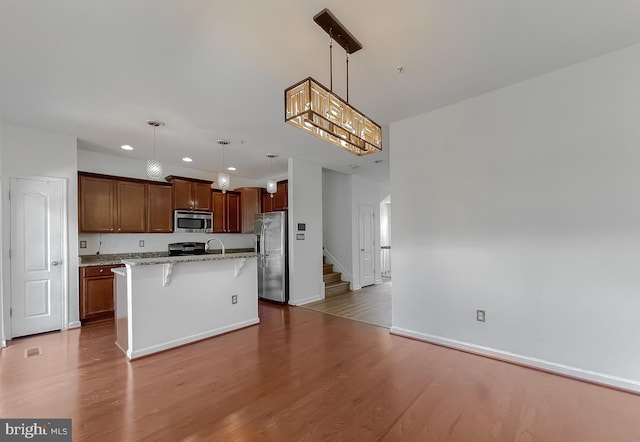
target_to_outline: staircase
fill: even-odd
[[[325,263],[323,258],[323,280],[325,284],[325,297],[340,295],[349,292],[349,282],[341,280],[341,273],[333,271],[333,265]]]

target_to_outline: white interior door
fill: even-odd
[[[11,187],[11,324],[12,336],[15,337],[61,329],[63,320],[62,305],[63,270],[66,266],[62,265],[63,187],[61,181],[11,178]]]
[[[360,205],[359,208],[360,253],[360,281],[362,287],[373,284],[375,280],[374,275],[374,213],[373,206],[365,205]]]

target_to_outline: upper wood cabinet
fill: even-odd
[[[116,211],[115,210],[116,218],[114,226],[116,232],[125,233],[137,233],[146,231],[146,184],[141,182],[136,182],[116,180],[116,197],[115,201]]]
[[[275,211],[288,209],[288,181],[284,180],[277,183],[277,191],[274,195],[273,207]]]
[[[211,200],[211,181],[191,179],[183,177],[171,176],[167,176],[166,180],[173,184],[173,209],[192,210],[201,210],[212,211]]]
[[[224,193],[215,189],[211,194],[213,209],[213,233],[240,233],[241,229],[241,195],[239,192],[231,191]]]
[[[116,194],[116,189],[115,182],[112,178],[79,174],[78,191],[78,197],[79,231],[83,232],[110,233],[115,231],[115,216],[116,208],[115,204]]]
[[[151,233],[171,233],[173,228],[173,190],[171,185],[167,184],[147,184],[147,221],[146,223],[147,231]]]
[[[277,183],[277,190],[273,197],[268,193],[265,190],[262,195],[262,212],[267,213],[273,211],[277,211],[284,210],[288,209],[288,180],[284,180]]]
[[[269,194],[265,189],[262,194],[262,200],[261,209],[262,213],[266,213],[274,211],[273,206],[273,198],[272,194]]]
[[[236,188],[235,191],[240,192],[241,212],[241,224],[240,233],[254,233],[254,221],[255,215],[261,213],[261,202],[262,192],[264,189],[257,187],[245,187],[241,188]]]
[[[115,233],[172,232],[172,188],[170,184],[156,183],[133,179],[79,172],[79,232]]]

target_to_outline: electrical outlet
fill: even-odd
[[[80,243],[80,248],[87,248],[87,241],[85,240],[81,240]]]
[[[477,321],[481,322],[485,322],[485,310],[478,309],[477,311],[476,309],[476,317]]]
[[[237,304],[238,300],[237,299],[237,295],[232,295],[231,300],[232,300],[232,304]]]
[[[139,240],[139,247],[144,247],[144,240]]]

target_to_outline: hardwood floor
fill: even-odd
[[[305,309],[260,303],[261,324],[128,363],[114,344],[113,323],[95,323],[79,329],[13,340],[0,354],[0,415],[4,417],[72,417],[74,440],[135,441],[139,440],[286,441],[342,440],[347,441],[640,441],[640,396],[613,390],[389,334],[386,329]],[[42,355],[25,358],[25,351],[39,346]]]
[[[351,291],[343,294],[327,297],[323,300],[301,306],[301,307],[337,316],[389,328],[391,327],[391,315],[392,307],[391,303],[392,287],[392,283],[389,278],[385,278],[382,284],[369,286],[356,291]]]

